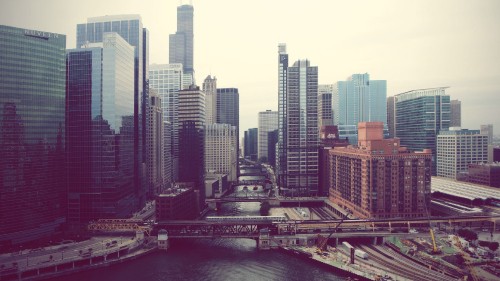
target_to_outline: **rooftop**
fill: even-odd
[[[471,183],[458,181],[451,179],[439,177],[432,177],[431,184],[431,192],[439,192],[450,195],[465,198],[470,200],[474,200],[475,198],[486,200],[484,199],[491,198],[500,199],[500,189]]]

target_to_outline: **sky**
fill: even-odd
[[[332,84],[356,73],[369,73],[372,80],[387,80],[387,96],[416,89],[449,86],[446,93],[462,102],[462,128],[479,129],[480,124],[493,124],[495,135],[500,135],[500,118],[497,114],[500,106],[500,1],[492,0],[462,1],[434,0],[408,1],[404,0],[366,1],[352,0],[348,1],[322,0],[295,1],[289,0],[169,0],[159,1],[141,0],[0,0],[0,24],[63,34],[67,34],[67,49],[76,47],[76,24],[86,22],[88,17],[123,14],[140,14],[145,28],[150,30],[150,64],[168,64],[168,35],[176,32],[176,6],[193,3],[194,9],[194,64],[197,85],[201,85],[206,75],[216,76],[218,87],[237,87],[240,94],[240,132],[258,126],[258,111],[277,110],[278,96],[278,43],[286,43],[290,64],[299,59],[309,59],[312,65],[319,67],[319,84]]]

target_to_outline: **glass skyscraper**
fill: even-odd
[[[169,39],[169,64],[180,63],[183,65],[183,72],[188,75],[194,78],[193,47],[194,47],[193,18],[194,8],[190,5],[182,5],[177,8],[177,32],[174,34],[170,34]]]
[[[287,167],[286,165],[287,145],[286,141],[287,123],[286,117],[287,101],[287,81],[288,59],[288,55],[286,49],[286,44],[280,43],[278,46],[278,136],[276,164],[277,184],[279,186],[285,186],[285,176]]]
[[[129,216],[140,206],[135,192],[134,181],[134,48],[115,32],[103,33],[103,43],[92,43],[83,48],[67,50],[67,141],[69,181],[68,188],[68,220],[72,227],[78,227],[91,220],[102,218],[124,218]]]
[[[436,175],[436,138],[440,131],[445,131],[449,129],[450,121],[450,96],[445,93],[446,87],[439,88],[434,88],[414,90],[399,94],[394,96],[395,100],[395,119],[396,137],[401,139],[401,145],[413,151],[421,151],[425,149],[432,149],[433,175]]]
[[[146,175],[142,172],[146,170],[144,166],[146,157],[146,118],[147,82],[149,74],[147,70],[149,54],[149,44],[148,40],[149,36],[147,29],[143,28],[142,20],[140,15],[113,15],[109,16],[93,17],[87,19],[87,23],[79,24],[77,26],[76,48],[80,48],[88,43],[103,42],[104,32],[116,32],[128,43],[135,48],[134,53],[135,62],[134,69],[134,171],[136,194],[141,199],[141,205],[145,198],[145,183]]]
[[[0,25],[0,248],[46,237],[61,231],[61,225],[65,222],[66,202],[65,147],[65,77],[66,73],[65,62],[66,36],[59,34]]]
[[[239,159],[239,92],[237,88],[220,88],[216,90],[216,123],[223,124],[229,124],[236,127],[236,135],[237,159]]]
[[[278,112],[276,111],[266,110],[266,111],[258,113],[258,150],[257,159],[265,158],[267,162],[271,157],[268,150],[268,133],[278,129]],[[273,157],[275,158],[275,154]]]

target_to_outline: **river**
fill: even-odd
[[[204,240],[172,240],[170,249],[166,252],[157,252],[125,263],[103,268],[70,275],[54,279],[58,281],[66,280],[77,281],[124,281],[133,280],[156,281],[179,280],[193,281],[198,280],[324,280],[346,280],[345,276],[331,268],[325,267],[292,255],[276,250],[257,250],[256,241],[249,239],[206,239]],[[225,203],[218,212],[212,211],[206,215],[259,215],[260,203]],[[256,193],[264,194],[261,187],[258,191],[253,191],[253,186],[249,186],[247,191],[240,186],[237,190],[238,195],[242,196],[246,193],[250,196]]]

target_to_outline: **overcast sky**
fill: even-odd
[[[257,113],[268,109],[277,110],[277,44],[286,43],[291,65],[297,59],[309,59],[312,65],[319,66],[319,84],[332,84],[355,73],[369,73],[372,80],[387,80],[388,96],[415,89],[448,86],[447,94],[462,101],[462,128],[479,129],[480,124],[494,124],[495,134],[500,136],[500,1],[433,1],[350,1],[232,0],[194,0],[194,65],[198,86],[208,74],[217,76],[219,87],[237,87],[240,93],[240,132],[257,126]],[[67,48],[75,48],[76,24],[86,22],[88,17],[119,14],[141,14],[144,26],[150,30],[150,63],[168,63],[168,34],[176,32],[176,7],[182,3],[189,5],[190,1],[108,0],[0,0],[0,24],[58,33],[67,34]]]

